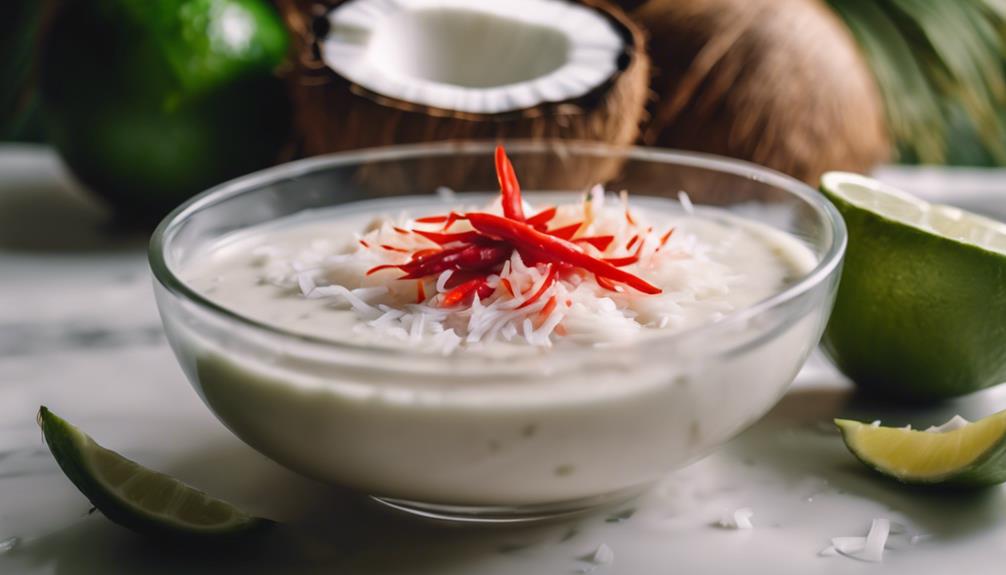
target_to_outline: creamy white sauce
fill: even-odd
[[[385,227],[410,225],[408,216],[393,212],[400,200],[391,206],[376,201],[371,209],[317,213],[304,219],[251,230],[223,240],[194,258],[181,273],[186,282],[210,299],[234,312],[290,332],[335,341],[438,350],[426,344],[438,334],[431,325],[412,325],[423,320],[387,321],[398,314],[361,313],[342,298],[315,297],[310,291],[317,284],[333,284],[350,289],[375,288],[361,291],[370,307],[401,310],[416,302],[417,282],[396,280],[403,272],[391,269],[367,276],[367,269],[386,261],[381,255],[402,261],[408,256],[364,249],[359,243],[360,234],[384,221]],[[647,295],[628,288],[619,293],[604,290],[587,277],[590,288],[574,292],[560,321],[562,336],[553,332],[545,343],[563,345],[624,343],[652,332],[671,333],[715,321],[777,293],[814,264],[813,256],[793,238],[765,226],[719,212],[710,216],[690,215],[679,210],[677,202],[649,200],[647,207],[633,206],[634,220],[642,227],[675,231],[666,244],[656,251],[653,237],[647,251],[653,255],[623,269],[663,289],[661,294]],[[514,353],[527,339],[510,337],[510,345],[500,336],[466,339],[468,316],[464,310],[444,323],[462,336],[460,347],[492,353]],[[620,206],[606,206],[609,217],[594,224],[589,235],[628,233],[612,226],[625,227]],[[563,214],[580,205],[575,196],[551,197],[549,203],[565,203],[552,227],[576,220],[579,214]],[[394,243],[398,238],[390,231],[382,236],[367,235],[373,242]],[[424,292],[437,294],[435,277],[426,281]],[[430,212],[430,201],[414,200],[421,213]],[[520,318],[512,322],[516,331],[522,328]],[[538,326],[543,320],[531,313]],[[465,228],[464,222],[451,231]]]
[[[559,337],[552,348],[494,342],[443,356],[357,329],[364,322],[353,312],[266,279],[262,251],[340,253],[376,215],[395,215],[408,206],[412,216],[445,212],[444,205],[407,199],[360,203],[251,229],[210,246],[184,260],[180,274],[194,289],[234,312],[288,331],[333,341],[372,346],[374,352],[336,346],[324,349],[248,329],[177,302],[163,290],[157,292],[169,339],[206,402],[237,435],[268,456],[302,473],[374,494],[427,503],[469,506],[547,504],[603,495],[654,481],[668,470],[698,458],[764,413],[786,388],[821,335],[831,291],[814,292],[786,314],[779,310],[733,322],[716,320],[779,292],[813,267],[817,259],[798,239],[768,227],[711,209],[687,216],[671,202],[637,202],[636,214],[658,226],[675,225],[674,242],[703,244],[710,262],[730,273],[729,289],[704,290],[686,275],[636,270],[669,294],[688,293],[672,326],[647,320],[629,337]],[[711,323],[722,326],[686,340],[668,343],[661,336]],[[656,296],[630,294],[622,304],[639,316]]]

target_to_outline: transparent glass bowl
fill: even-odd
[[[297,335],[238,315],[207,300],[180,280],[177,272],[194,252],[227,234],[300,212],[377,196],[431,194],[442,184],[459,192],[496,190],[491,143],[453,143],[392,147],[313,158],[276,167],[220,185],[182,205],[164,220],[152,238],[150,256],[161,319],[181,366],[210,409],[242,440],[281,464],[309,476],[359,490],[392,505],[420,514],[471,520],[517,520],[576,510],[637,490],[714,449],[763,415],[780,397],[818,341],[832,305],[846,242],[845,228],[836,210],[820,194],[794,179],[751,164],[709,156],[648,149],[617,149],[598,144],[510,142],[507,146],[526,190],[579,190],[598,181],[634,195],[673,196],[685,189],[694,204],[715,206],[787,232],[801,240],[818,259],[815,269],[782,292],[714,323],[613,348],[566,349],[498,361],[462,353],[444,356],[352,345]]]

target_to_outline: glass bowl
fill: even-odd
[[[443,184],[459,192],[497,191],[490,142],[400,146],[316,157],[275,167],[218,186],[181,205],[162,222],[151,240],[150,255],[159,310],[166,333],[183,370],[210,409],[242,440],[277,462],[307,476],[359,490],[387,504],[416,513],[461,520],[504,521],[536,518],[583,509],[637,491],[711,451],[766,413],[782,395],[818,341],[833,302],[846,242],[845,226],[833,206],[816,191],[790,177],[747,163],[705,155],[640,148],[613,148],[593,143],[511,142],[506,145],[526,190],[577,190],[601,180],[611,190],[627,189],[635,196],[674,196],[685,189],[699,211],[713,205],[796,236],[817,259],[813,270],[770,298],[699,327],[607,348],[568,348],[502,360],[462,352],[447,356],[342,343],[296,334],[235,314],[206,299],[178,277],[190,256],[223,236],[279,218],[377,196],[432,194]]]

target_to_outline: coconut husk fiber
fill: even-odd
[[[820,0],[650,0],[631,14],[649,34],[649,47],[655,70],[650,120],[643,130],[644,144],[714,153],[744,159],[779,170],[815,185],[825,170],[866,171],[889,157],[890,148],[881,97],[872,75],[847,28]]]

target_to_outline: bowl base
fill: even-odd
[[[397,512],[432,520],[456,523],[481,524],[507,524],[537,522],[563,518],[587,512],[602,506],[620,503],[636,497],[650,486],[642,485],[602,495],[553,503],[510,506],[475,506],[432,504],[371,495],[370,499]]]

